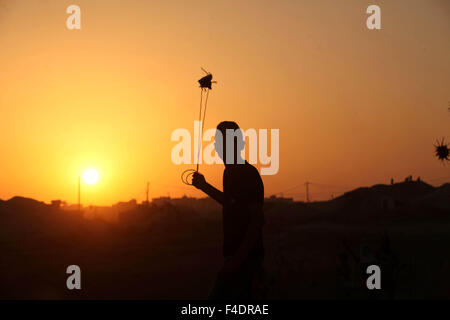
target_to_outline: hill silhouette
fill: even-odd
[[[47,207],[45,203],[29,198],[28,198],[16,196],[6,201],[4,201],[0,200],[0,210],[2,210],[2,212],[7,212],[11,211],[16,212],[21,212],[22,210],[29,211],[43,210]]]
[[[17,299],[91,299],[96,298],[201,299],[206,296],[220,264],[221,230],[220,207],[210,199],[178,198],[156,198],[149,204],[138,204],[134,201],[118,204],[109,208],[84,208],[83,213],[59,202],[48,204],[28,198],[15,197],[5,201],[0,199],[0,249],[2,253],[0,268],[0,298]],[[302,298],[369,298],[354,280],[350,297],[340,281],[341,257],[351,250],[358,255],[361,245],[369,245],[378,256],[387,233],[401,272],[398,277],[395,298],[450,298],[450,278],[447,273],[450,262],[447,246],[450,236],[450,184],[434,187],[422,181],[408,181],[391,185],[377,185],[355,189],[329,201],[306,203],[284,198],[271,197],[265,200],[266,224],[264,234],[266,250],[264,296],[271,299]],[[83,291],[67,291],[65,269],[72,264],[80,265],[83,276]],[[358,263],[354,260],[350,265],[354,276],[358,276]]]
[[[434,187],[422,181],[410,181],[389,185],[385,185],[381,184],[370,187],[363,187],[347,192],[340,196],[330,201],[313,203],[312,206],[318,210],[324,212],[329,213],[328,217],[334,220],[339,219],[344,219],[342,221],[368,219],[379,219],[404,218],[409,219],[421,217],[426,218],[434,214],[448,213],[450,192],[447,183],[439,187]],[[434,209],[427,213],[426,208]]]

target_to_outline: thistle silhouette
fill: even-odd
[[[447,144],[444,140],[444,138],[443,137],[440,143],[438,140],[436,140],[437,144],[433,146],[435,146],[435,154],[438,159],[442,161],[446,161],[444,160],[450,161],[449,154],[449,149]]]
[[[434,145],[435,149],[435,156],[440,160],[443,162],[446,161],[450,161],[449,154],[449,149],[448,145],[444,140],[444,138],[443,137],[440,143],[439,140],[436,140],[437,143]],[[450,113],[450,102],[449,104],[448,110]]]

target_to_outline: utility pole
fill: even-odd
[[[308,203],[310,201],[309,196],[309,188],[310,182],[306,181],[308,182],[305,182],[306,190],[306,202]]]
[[[79,176],[78,179],[78,211],[81,211],[81,176]]]
[[[149,205],[149,182],[147,182],[146,195],[146,205]]]

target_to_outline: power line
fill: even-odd
[[[308,185],[308,192],[309,190],[309,185],[316,186],[322,188],[333,188],[343,190],[347,190],[352,189],[351,187],[339,185],[327,185],[313,182],[307,181],[307,182],[299,184],[293,186],[276,193],[272,193],[275,195],[286,193],[289,191],[305,186],[307,183]]]

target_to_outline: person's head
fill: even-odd
[[[241,151],[245,148],[245,143],[242,131],[239,127],[236,122],[230,121],[224,121],[218,124],[216,132],[214,145],[215,149],[219,156],[224,162],[225,165],[233,164],[240,163],[238,164],[245,163],[241,157]]]

